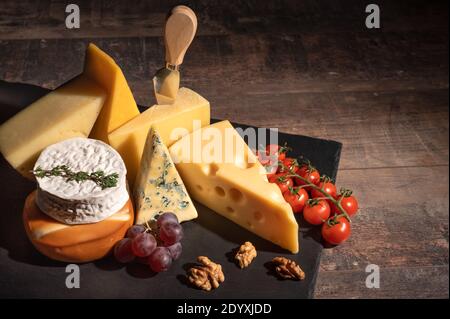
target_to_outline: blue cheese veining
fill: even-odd
[[[151,129],[148,135],[141,161],[139,172],[135,183],[134,196],[137,215],[136,220],[136,224],[141,224],[153,218],[158,214],[162,212],[172,212],[176,214],[180,222],[190,220],[197,217],[197,212],[176,169],[174,164],[170,157],[167,147],[163,144],[158,134],[155,130]]]
[[[53,176],[37,178],[38,185],[36,202],[39,208],[46,214],[61,222],[68,224],[81,224],[98,222],[107,218],[121,209],[129,199],[126,183],[126,170],[124,162],[118,153],[108,145],[100,141],[86,138],[73,138],[50,146],[43,151],[35,164],[34,169],[50,170],[56,167],[64,165],[72,171],[89,173],[101,171],[107,175],[117,173],[117,184],[113,187],[103,188],[92,180],[87,180],[80,182],[73,180],[69,181],[65,178],[60,176]]]

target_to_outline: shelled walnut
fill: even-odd
[[[304,280],[305,278],[305,274],[298,264],[294,261],[286,258],[284,257],[276,257],[272,259],[272,261],[275,266],[275,270],[278,275],[282,278],[287,279],[300,280]]]
[[[245,243],[240,246],[235,256],[235,261],[236,259],[241,269],[248,267],[253,260],[257,255],[257,254],[256,250],[254,246],[251,242],[246,241]]]
[[[197,287],[207,291],[218,288],[225,278],[222,269],[221,265],[215,263],[205,256],[200,256],[196,258],[201,265],[192,267],[188,271],[188,279],[191,283]]]

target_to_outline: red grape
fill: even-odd
[[[177,223],[170,222],[166,222],[164,223],[163,223],[159,230],[159,235],[160,239],[164,242],[165,246],[169,246],[181,241],[181,240],[183,236],[183,230],[181,225]]]
[[[174,244],[167,247],[167,248],[169,251],[173,260],[175,260],[179,258],[182,252],[182,247],[181,243],[178,242]]]
[[[157,226],[160,227],[164,224],[164,223],[169,222],[179,223],[177,216],[173,213],[169,212],[168,212],[161,214],[157,219]]]
[[[137,257],[135,258],[135,262],[139,264],[148,265],[148,256],[146,257]]]
[[[155,240],[154,236],[148,233],[141,233],[137,235],[136,236],[132,241],[132,245],[131,245],[134,255],[140,257],[145,257],[150,255],[155,249],[157,245],[156,238]]]
[[[116,243],[116,244],[114,248],[114,255],[117,261],[121,262],[122,263],[128,263],[134,260],[136,258],[135,257],[131,248],[132,240],[128,238],[125,238]]]
[[[150,267],[154,272],[158,272],[167,271],[170,266],[172,263],[172,258],[170,252],[167,248],[163,247],[157,247],[153,252],[148,258],[148,262]]]
[[[129,228],[126,234],[126,237],[133,239],[135,237],[139,234],[144,232],[145,231],[145,227],[142,225],[133,225],[133,226]]]

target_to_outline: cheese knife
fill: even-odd
[[[179,68],[183,61],[185,54],[195,35],[197,27],[197,19],[195,14],[189,7],[180,5],[173,8],[170,15],[166,21],[164,33],[165,41],[165,66],[157,71],[153,79],[153,83],[155,95],[158,104],[173,104],[176,98],[178,92],[180,81],[180,75]]]

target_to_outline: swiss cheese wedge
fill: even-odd
[[[179,222],[190,220],[197,217],[197,212],[177,171],[175,166],[170,157],[169,152],[155,129],[151,129],[148,135],[144,149],[141,162],[134,189],[134,202],[136,209],[136,224],[142,224],[150,220],[160,213],[167,212],[172,212],[177,215]]]
[[[298,233],[298,226],[290,206],[284,199],[279,188],[274,184],[269,183],[262,175],[264,170],[244,141],[228,121],[222,121],[196,131],[178,141],[169,148],[170,153],[183,180],[191,196],[197,201],[250,231],[294,253],[299,252]]]
[[[89,77],[103,87],[107,92],[107,98],[103,108],[92,130],[90,137],[94,139],[99,139],[108,144],[108,134],[133,118],[139,115],[139,111],[131,91],[121,69],[110,56],[91,43],[87,49],[84,70],[83,74]]]
[[[154,105],[141,114],[109,134],[109,142],[120,154],[124,160],[128,171],[127,176],[130,186],[133,186],[139,166],[145,143],[150,127],[154,127],[160,136],[163,143],[168,147],[184,134],[173,135],[175,129],[181,129],[180,133],[184,132],[185,135],[193,131],[195,125],[205,126],[210,124],[210,106],[208,101],[192,90],[185,88],[181,88],[178,93],[175,103],[170,105]]]
[[[31,171],[40,153],[49,145],[74,137],[87,137],[90,133],[93,126],[102,108],[106,95],[105,90],[88,77],[81,75],[39,99],[4,123],[0,127],[0,151],[11,165],[22,174],[27,177],[32,178]]]

